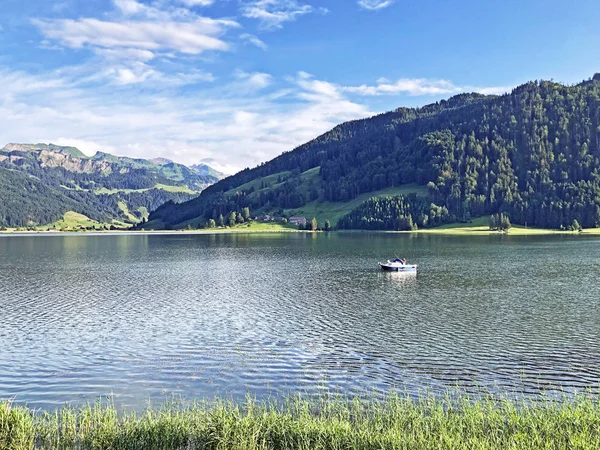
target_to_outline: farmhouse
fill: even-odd
[[[306,225],[307,221],[306,217],[294,216],[289,218],[289,223],[297,225]]]

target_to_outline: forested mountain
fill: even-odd
[[[150,215],[151,220],[171,227],[192,219],[200,222],[249,206],[252,211],[283,211],[316,202],[326,205],[332,202],[347,202],[365,194],[387,188],[415,183],[427,188],[425,203],[416,206],[414,197],[397,199],[400,209],[384,204],[370,208],[363,206],[366,221],[348,219],[339,225],[357,227],[372,220],[387,224],[381,227],[395,229],[400,220],[386,220],[390,214],[403,216],[410,213],[412,222],[419,227],[500,212],[507,214],[513,223],[552,228],[569,225],[576,218],[585,228],[600,225],[600,73],[590,79],[572,87],[549,81],[529,82],[502,96],[463,94],[418,109],[402,108],[367,119],[344,123],[314,140],[253,169],[247,169],[208,188],[197,198],[179,205],[167,203]],[[436,215],[436,221],[429,221],[432,209]]]
[[[48,224],[61,218],[66,211],[74,211],[100,222],[110,222],[114,220],[135,223],[147,217],[147,212],[157,208],[167,201],[182,202],[196,197],[203,188],[220,180],[215,174],[201,173],[191,168],[163,159],[158,162],[116,156],[100,152],[89,158],[74,147],[62,147],[50,144],[7,144],[0,152],[0,226],[17,227],[35,224]]]

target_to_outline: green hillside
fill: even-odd
[[[585,228],[600,225],[600,75],[576,85],[568,86],[549,81],[529,82],[502,96],[463,94],[420,108],[402,108],[370,118],[342,124],[312,141],[253,169],[247,169],[208,188],[197,198],[179,205],[165,204],[150,215],[150,220],[162,221],[171,228],[194,219],[199,223],[248,208],[252,211],[282,215],[295,214],[339,219],[363,201],[389,188],[391,194],[403,194],[391,200],[374,202],[356,213],[373,215],[346,220],[343,227],[378,229],[403,229],[409,222],[415,227],[423,228],[502,212],[515,224],[548,228],[568,227],[575,219]],[[406,195],[414,185],[419,186],[415,196]]]
[[[120,221],[134,224],[146,219],[149,211],[154,210],[166,202],[184,202],[197,196],[204,188],[217,181],[218,177],[198,174],[195,170],[168,160],[161,160],[160,164],[148,160],[120,157],[100,152],[90,158],[74,147],[63,147],[50,144],[7,144],[0,152],[0,227],[24,227],[34,225],[50,225],[64,219],[64,214],[70,212],[81,214],[96,223],[110,223]]]

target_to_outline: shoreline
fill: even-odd
[[[508,237],[515,236],[519,237],[540,236],[580,236],[591,237],[600,236],[600,228],[586,229],[579,232],[545,229],[525,229],[517,231],[502,232],[487,230],[474,230],[468,231],[459,228],[455,229],[425,229],[409,231],[381,230],[333,230],[329,231],[283,230],[222,230],[218,231],[200,230],[153,230],[135,231],[129,230],[83,231],[0,231],[0,237],[51,236],[108,236],[159,235],[235,235],[250,234],[254,235],[265,234],[311,234],[315,233],[362,234],[417,235],[487,237],[491,236]]]
[[[361,229],[349,230],[314,231],[280,227],[262,227],[258,229],[247,227],[218,229],[174,230],[132,230],[128,229],[116,230],[63,231],[31,230],[20,230],[12,229],[0,231],[0,236],[65,236],[116,235],[208,235],[231,234],[258,234],[303,233],[364,233],[421,235],[456,236],[581,236],[600,236],[600,228],[591,228],[578,231],[560,230],[536,228],[527,228],[520,226],[514,226],[508,231],[491,230],[487,227],[479,226],[465,226],[445,226],[425,229],[400,231],[394,230],[365,230]]]
[[[600,432],[597,426],[600,415],[600,408],[596,397],[578,397],[560,402],[518,400],[489,395],[475,400],[466,396],[440,398],[424,397],[414,399],[391,394],[384,400],[325,397],[312,400],[296,396],[263,403],[248,396],[246,402],[236,403],[230,400],[218,400],[212,403],[200,402],[188,406],[176,404],[147,409],[139,415],[119,411],[112,402],[91,404],[78,408],[63,407],[52,413],[15,405],[8,401],[0,401],[0,447],[17,449],[50,448],[74,449],[78,448],[221,449],[345,449],[416,448],[496,449],[599,448]]]

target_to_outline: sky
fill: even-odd
[[[499,95],[526,81],[545,78],[573,85],[600,71],[600,9],[594,0],[276,0],[0,0],[0,138],[7,142],[72,144],[91,156],[97,151],[142,158],[164,157],[186,164],[205,162],[228,173],[257,165],[314,138],[341,122],[366,117],[402,106],[422,106],[467,90]]]

